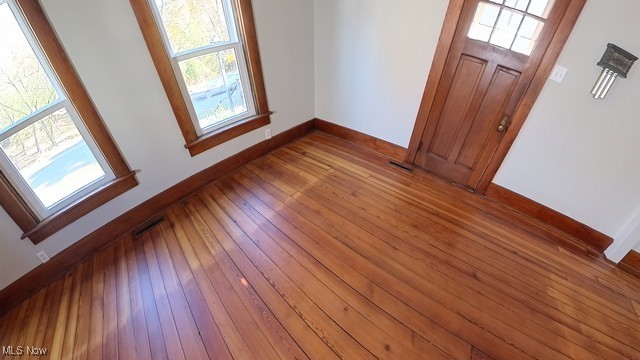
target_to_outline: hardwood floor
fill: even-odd
[[[583,251],[572,239],[500,206],[419,172],[410,174],[388,165],[385,158],[322,133],[314,133],[254,162],[167,211],[164,222],[138,238],[123,237],[0,318],[0,346],[32,346],[48,349],[50,358],[89,359],[274,359],[278,358],[323,359],[640,359],[640,280]]]

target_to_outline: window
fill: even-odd
[[[270,122],[253,18],[250,0],[131,0],[134,11],[186,142],[186,146],[193,156],[223,142],[265,125]]]
[[[134,176],[115,147],[64,53],[38,2],[23,0],[0,0],[0,192],[0,203],[25,232],[24,237],[30,237],[32,241],[39,242],[85,214],[137,184]]]
[[[488,0],[491,2],[480,1],[478,6],[468,34],[469,38],[485,42],[529,56],[534,49],[549,14],[554,4],[555,0]]]

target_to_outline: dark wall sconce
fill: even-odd
[[[591,93],[595,99],[604,99],[617,77],[627,78],[626,77],[634,62],[639,58],[613,44],[609,43],[605,52],[597,65],[603,67],[603,70],[591,91]]]

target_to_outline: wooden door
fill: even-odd
[[[476,189],[510,124],[511,119],[533,79],[572,0],[464,0],[455,31],[421,138],[414,164],[471,189]]]

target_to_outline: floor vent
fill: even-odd
[[[165,219],[164,215],[158,215],[154,217],[145,222],[136,228],[134,229],[133,234],[135,238],[137,238],[141,236],[145,233],[149,231],[163,222]]]
[[[413,172],[413,168],[404,164],[398,162],[392,161],[390,161],[389,164],[400,169],[410,173]]]

